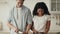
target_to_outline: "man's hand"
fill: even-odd
[[[9,28],[13,29],[13,31],[17,33],[19,30],[18,28],[14,26],[10,23],[7,23],[7,24]]]
[[[44,32],[44,34],[47,34],[47,32]]]
[[[42,34],[39,32],[34,32],[34,34]]]
[[[28,32],[23,32],[23,34],[28,34]]]
[[[14,32],[18,33],[19,31],[19,29],[18,28],[14,28]]]
[[[26,31],[23,32],[23,34],[28,34],[29,29],[30,31],[31,25],[32,24],[28,24],[26,28]]]

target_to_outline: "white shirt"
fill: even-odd
[[[33,20],[34,22],[34,26],[35,30],[39,31],[40,32],[44,32],[45,31],[46,23],[46,22],[50,20],[50,16],[48,15],[44,15],[40,17],[38,16],[34,16]]]
[[[21,8],[17,8],[17,22],[18,24],[19,26],[20,25],[20,26],[17,27],[19,27],[20,30],[21,27],[21,10],[23,8],[19,7]]]

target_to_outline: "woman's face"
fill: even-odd
[[[40,8],[36,10],[38,11],[37,12],[39,16],[42,16],[44,13],[44,9]]]

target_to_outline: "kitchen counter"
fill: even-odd
[[[0,31],[0,34],[9,34],[9,31]]]

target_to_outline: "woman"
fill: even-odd
[[[38,2],[35,6],[33,12],[33,18],[34,26],[32,27],[33,33],[34,34],[47,34],[50,28],[50,22],[51,22],[50,18],[50,14],[46,5],[44,2]]]

